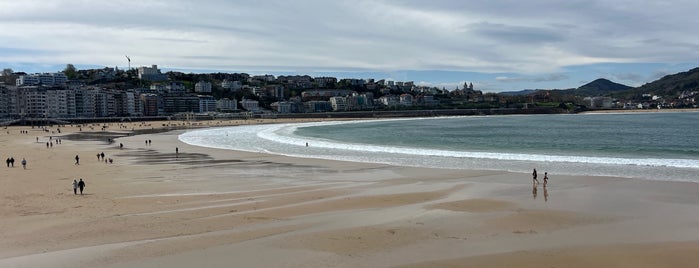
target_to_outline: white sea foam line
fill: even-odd
[[[699,169],[699,161],[687,159],[631,158],[597,157],[580,156],[546,155],[507,153],[472,152],[464,152],[429,149],[418,149],[360,144],[344,143],[335,141],[321,140],[315,139],[313,143],[313,148],[318,148],[351,151],[363,153],[367,152],[378,153],[399,154],[413,156],[429,156],[518,161],[532,161],[562,163],[578,163],[614,165],[649,166],[666,167]],[[350,122],[320,122],[293,124],[277,124],[233,127],[227,130],[234,130],[234,134],[255,134],[258,138],[279,144],[304,147],[309,138],[300,138],[292,133],[300,127],[310,126],[359,123],[355,120]],[[275,154],[298,157],[320,158],[328,159],[320,156],[276,151],[261,147],[250,148],[227,146],[214,143],[201,137],[211,136],[221,132],[219,128],[185,133],[179,137],[182,141],[190,144],[209,147]],[[357,159],[347,155],[341,160],[348,160]],[[337,156],[329,158],[338,160]]]

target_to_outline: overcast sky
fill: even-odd
[[[106,1],[72,0],[32,1],[0,0],[0,67],[33,73],[60,71],[70,62],[80,69],[106,66],[124,68],[128,65],[125,55],[129,55],[132,67],[156,65],[163,69],[190,72],[243,72],[253,74],[301,74],[408,81],[451,89],[467,80],[483,91],[501,91],[577,87],[596,78],[605,78],[635,87],[665,75],[697,67],[699,60],[699,0],[646,1],[640,0],[545,0],[541,1],[501,0],[475,1],[406,0],[402,1],[324,0],[147,1]]]

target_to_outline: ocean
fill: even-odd
[[[658,112],[648,113],[545,115],[506,115],[422,118],[255,125],[249,125],[189,131],[180,135],[179,139],[186,143],[199,146],[309,158],[315,158],[420,167],[458,169],[495,170],[530,173],[534,167],[541,173],[573,175],[609,176],[654,180],[699,182],[699,112]]]

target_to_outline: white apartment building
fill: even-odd
[[[345,97],[341,97],[337,96],[339,97],[331,97],[329,101],[330,101],[333,111],[346,111],[347,109],[347,102]]]
[[[58,72],[60,73],[42,73],[23,75],[19,76],[16,80],[16,85],[19,86],[46,85],[44,86],[56,86],[65,85],[67,81],[65,74]]]
[[[379,98],[379,102],[386,106],[396,106],[400,103],[400,99],[398,96],[392,95],[388,95],[390,96],[382,96]]]
[[[195,93],[211,93],[212,91],[212,84],[209,82],[204,81],[200,81],[195,84]]]

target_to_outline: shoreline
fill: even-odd
[[[185,129],[120,137],[109,143],[106,138],[66,140],[47,149],[44,143],[52,135],[25,127],[9,127],[10,134],[0,134],[0,152],[29,160],[28,169],[3,167],[3,184],[10,186],[1,189],[3,220],[0,224],[0,267],[150,267],[154,266],[187,267],[204,264],[208,267],[309,267],[422,267],[447,265],[501,267],[549,266],[578,267],[586,263],[622,267],[654,267],[653,262],[675,267],[694,267],[699,265],[699,228],[696,224],[699,207],[699,183],[642,181],[632,179],[582,176],[554,176],[548,189],[531,185],[531,174],[495,171],[432,169],[288,157],[199,147],[180,142],[176,136]],[[86,178],[86,195],[73,195],[69,185],[73,178]],[[130,123],[122,129],[156,129],[158,124]],[[282,118],[248,122],[231,121],[224,124],[280,123]],[[116,161],[112,164],[96,160],[95,154],[102,152]],[[64,127],[61,136],[79,132],[76,128]],[[202,122],[201,127],[215,127],[222,123]],[[73,164],[75,153],[80,155],[80,165]],[[119,131],[113,123],[107,130]]]

